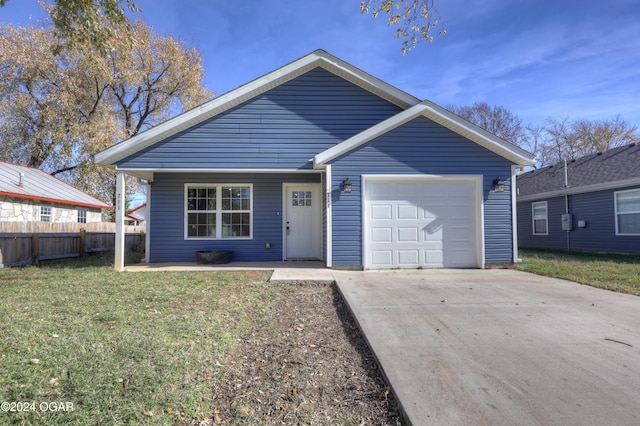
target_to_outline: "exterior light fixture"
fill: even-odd
[[[505,188],[505,184],[506,182],[501,180],[499,177],[496,177],[493,181],[493,190],[496,192],[504,192]]]
[[[343,192],[348,193],[350,193],[352,190],[352,183],[349,179],[348,177],[342,182],[342,186]]]

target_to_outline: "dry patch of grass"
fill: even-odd
[[[536,249],[521,249],[520,252],[523,262],[517,265],[517,268],[538,274],[553,277],[566,279],[583,284],[628,294],[640,295],[640,255],[630,254],[606,254]]]

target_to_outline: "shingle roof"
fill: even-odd
[[[38,169],[23,166],[4,162],[0,162],[0,195],[6,195],[19,198],[32,199],[65,204],[85,207],[106,209],[111,207],[107,204],[92,196],[83,192],[52,176]],[[20,183],[21,173],[22,175],[22,186]]]
[[[567,162],[568,187],[574,192],[579,188],[595,185],[625,181],[636,178],[640,179],[640,144],[630,144],[600,153],[593,154],[573,160]],[[548,193],[565,189],[564,161],[553,165],[527,172],[517,177],[518,196],[529,196],[544,193]]]

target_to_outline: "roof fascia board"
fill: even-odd
[[[321,50],[318,50],[310,54],[218,97],[202,105],[183,113],[114,146],[94,155],[94,162],[101,165],[113,167],[117,162],[157,142],[236,106],[256,96],[297,77],[314,68],[319,66],[403,108],[407,108],[418,103],[418,99]]]
[[[173,169],[151,168],[146,168],[142,169],[138,168],[132,169],[118,167],[117,170],[135,176],[135,173],[145,173],[143,174],[152,173],[206,173],[210,174],[215,173],[315,173],[319,173],[319,170],[309,169],[250,169],[240,168],[218,169],[209,168],[203,169]]]
[[[534,164],[535,160],[532,154],[470,122],[438,105],[430,101],[426,100],[421,103],[426,107],[424,116],[448,128],[453,131],[462,135],[511,161],[516,165],[523,166]]]
[[[517,201],[520,202],[531,201],[548,198],[552,198],[567,195],[571,195],[615,189],[628,186],[640,185],[640,177],[627,179],[577,187],[570,187],[557,190],[517,197]]]
[[[52,198],[30,195],[21,194],[8,192],[0,192],[0,195],[13,197],[14,198],[48,202],[72,206],[92,208],[101,209],[112,209],[112,206],[105,204],[100,205],[98,204],[94,204],[78,202],[74,202],[69,200],[64,200]]]
[[[469,122],[439,106],[426,100],[419,104],[399,113],[344,141],[314,156],[314,167],[319,167],[373,139],[380,136],[409,121],[421,115],[471,140],[520,166],[529,165],[534,163],[533,155]]]

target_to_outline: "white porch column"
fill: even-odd
[[[151,184],[149,181],[146,186],[146,212],[145,223],[146,221],[145,228],[146,226],[145,235],[145,263],[150,263],[150,228],[151,206]]]
[[[117,272],[124,272],[125,239],[124,225],[126,185],[125,184],[125,173],[117,170],[116,181],[115,219],[116,223],[115,246],[115,261],[114,266]]]

